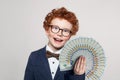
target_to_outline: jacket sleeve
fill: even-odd
[[[73,71],[71,71],[73,70],[69,71],[65,74],[64,78],[65,76],[65,80],[85,80],[85,73],[81,75],[74,75]]]
[[[32,64],[32,56],[31,54],[28,60],[28,61],[25,72],[24,79],[25,80],[35,80],[34,78],[33,71],[32,67],[33,69]]]

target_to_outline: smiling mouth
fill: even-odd
[[[53,39],[58,42],[62,42],[63,40],[56,38]]]

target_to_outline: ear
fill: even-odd
[[[71,34],[68,39],[69,40],[72,36]]]
[[[70,34],[68,41],[72,36]]]

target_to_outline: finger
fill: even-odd
[[[74,71],[78,71],[79,67],[79,63],[81,58],[79,57],[76,62],[74,67]]]
[[[77,67],[77,69],[79,69],[82,58],[81,59],[81,55],[78,60]]]
[[[79,62],[79,69],[82,70],[83,66],[83,61],[84,57],[82,56],[81,55],[81,60]]]
[[[85,73],[86,65],[86,60],[84,56],[80,56],[76,62],[74,70],[75,74],[81,75],[81,74]]]
[[[83,73],[85,70],[86,63],[85,65],[85,63],[86,61],[84,56],[82,59],[81,65],[81,69]]]
[[[81,73],[84,73],[86,68],[86,61],[85,57],[82,57],[81,66]]]

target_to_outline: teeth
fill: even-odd
[[[54,39],[58,41],[63,41],[61,39],[55,38]]]
[[[61,39],[57,39],[55,40],[59,40]]]

